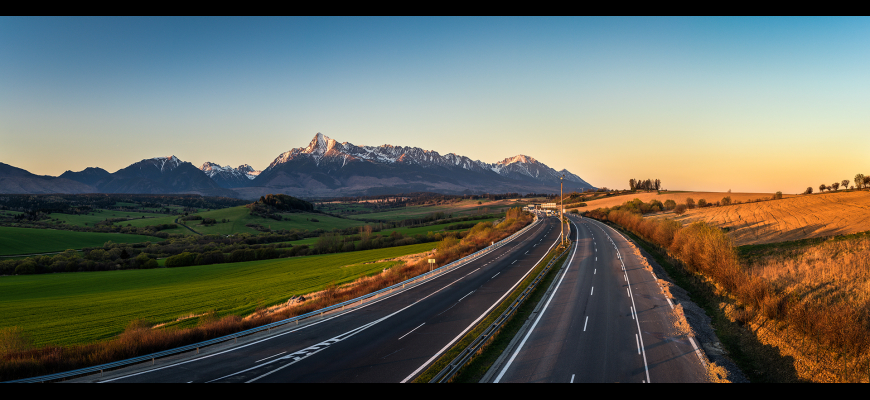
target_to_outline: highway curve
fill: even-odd
[[[570,263],[555,279],[555,290],[543,298],[544,306],[518,334],[518,338],[487,374],[488,382],[707,382],[705,367],[693,342],[686,336],[675,332],[671,301],[665,298],[653,274],[643,269],[640,260],[624,237],[611,228],[597,221],[571,216],[576,247],[569,257]]]
[[[559,223],[557,218],[545,218],[505,246],[432,279],[416,287],[394,293],[351,310],[296,326],[274,330],[271,334],[240,342],[236,345],[214,346],[199,355],[160,361],[154,366],[128,368],[76,380],[94,382],[405,382],[413,379],[498,303],[519,283],[558,240]]]

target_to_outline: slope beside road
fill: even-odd
[[[504,246],[411,289],[394,293],[360,307],[299,326],[291,326],[233,345],[217,346],[193,357],[174,358],[154,365],[121,369],[104,375],[81,378],[76,381],[102,382],[409,382],[494,307],[528,274],[558,240],[558,219],[548,217]]]
[[[596,221],[572,216],[572,237],[575,241],[575,248],[569,258],[569,264],[556,278],[553,291],[543,299],[544,305],[505,353],[493,367],[485,379],[492,382],[707,382],[705,362],[692,339],[675,328],[676,322],[672,304],[663,294],[654,275],[645,269],[627,240],[611,228]]]

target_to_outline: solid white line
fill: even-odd
[[[591,292],[590,291],[590,295],[591,297],[594,292],[594,287],[593,285]]]
[[[568,263],[568,265],[546,303],[533,324],[511,357],[493,382],[494,383],[499,383],[501,379],[521,350],[548,307],[565,277],[576,254],[578,242],[575,242],[574,250],[573,250],[571,258]]]
[[[462,337],[494,308],[506,297],[531,273],[535,266],[543,260],[549,252],[558,242],[556,239],[541,259],[537,262],[509,289],[497,300],[493,304],[490,308],[485,311],[475,320],[452,340],[414,371],[399,383],[405,383],[415,376],[428,365],[436,359]]]
[[[575,374],[572,374],[571,378],[570,383],[573,383],[574,382]]]
[[[284,352],[282,352],[269,357],[264,358],[257,361],[255,361],[255,363],[259,363],[260,362],[271,358],[276,357],[282,354],[286,353],[286,351]]]
[[[414,331],[418,329],[424,325],[425,325],[425,321],[424,323],[413,329],[404,335],[398,338],[397,340],[400,340],[408,335]]]
[[[583,331],[584,331],[585,333],[586,329],[588,322],[588,317],[587,315],[585,319]]]
[[[638,336],[636,333],[636,341],[638,352],[638,354],[641,354],[641,350],[639,342]]]

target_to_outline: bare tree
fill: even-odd
[[[849,188],[849,183],[851,182],[847,179],[845,179],[841,181],[841,185],[844,189],[845,190]]]

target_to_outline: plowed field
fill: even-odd
[[[714,203],[727,196],[731,197],[732,201],[746,202],[752,200],[771,198],[774,193],[735,193],[713,192],[677,192],[657,194],[656,192],[646,193],[642,193],[629,194],[589,201],[587,202],[587,207],[580,208],[581,211],[592,210],[597,208],[610,207],[621,205],[636,198],[641,200],[646,203],[654,199],[664,203],[667,199],[672,199],[678,204],[683,204],[687,198],[691,198],[697,203],[699,199],[704,199],[709,203]],[[785,195],[784,193],[783,198],[795,197],[795,195]]]
[[[650,218],[671,218],[686,224],[697,221],[705,221],[721,228],[727,228],[736,245],[760,244],[855,233],[870,230],[870,191],[852,191],[787,197],[781,200],[739,204],[728,206],[689,210],[686,214],[680,216],[670,213],[655,215]],[[732,200],[740,199],[732,194]]]

